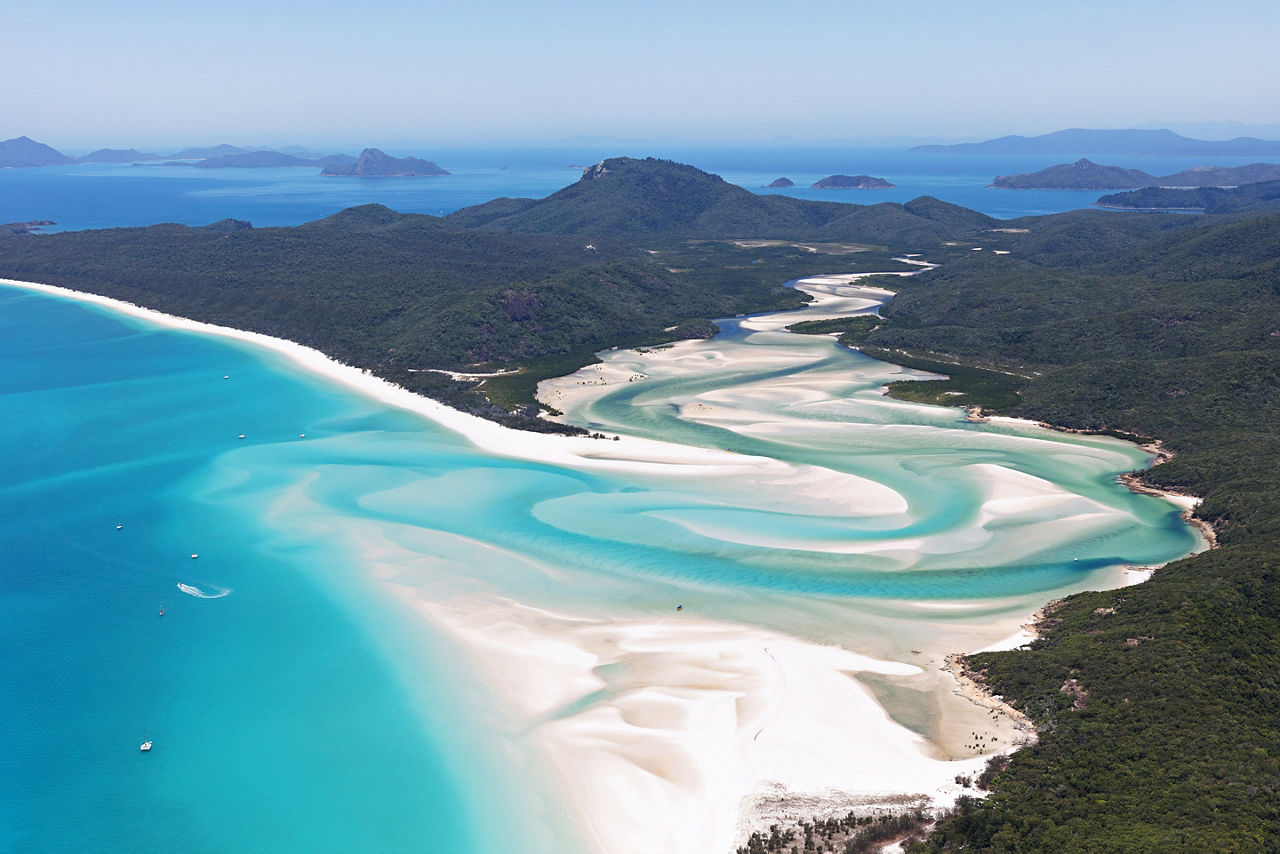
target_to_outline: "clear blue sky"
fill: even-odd
[[[757,140],[780,136],[819,139],[904,136],[974,138],[1076,127],[1130,127],[1150,121],[1280,122],[1280,17],[1272,0],[1062,2],[951,0],[841,0],[837,2],[609,2],[481,0],[453,3],[370,0],[343,3],[222,0],[196,2],[48,0],[10,4],[1,18],[6,83],[0,90],[0,139],[23,134],[64,147],[185,142],[354,142],[380,145],[405,140],[440,143],[547,141],[580,134],[644,138]]]

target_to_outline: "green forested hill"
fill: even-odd
[[[895,268],[886,251],[862,247],[838,260],[780,241],[739,245],[730,241],[672,242],[639,248],[610,238],[506,233],[465,228],[437,217],[401,214],[369,204],[300,227],[255,229],[233,220],[198,229],[179,225],[0,237],[0,276],[39,281],[112,296],[171,313],[298,341],[457,406],[510,421],[505,412],[427,368],[524,367],[527,373],[515,387],[508,378],[498,395],[505,406],[530,403],[537,378],[569,372],[592,359],[592,352],[620,343],[642,343],[714,332],[709,318],[800,305],[804,297],[781,284],[794,276],[862,265],[860,269]],[[551,430],[550,421],[522,418],[522,426]]]
[[[1147,173],[1139,170],[1094,163],[1084,157],[1073,163],[1054,165],[1033,173],[997,176],[989,186],[1010,189],[1112,190],[1145,187],[1155,185],[1158,179]]]
[[[1020,752],[994,781],[992,797],[968,803],[917,850],[1048,851],[1269,851],[1280,834],[1280,598],[1280,275],[1280,214],[1247,219],[1114,217],[1076,214],[1025,220],[1026,234],[1001,235],[1010,254],[973,253],[907,282],[882,312],[888,320],[867,336],[868,351],[892,359],[922,358],[999,368],[1019,392],[1002,411],[1069,427],[1159,437],[1176,456],[1143,475],[1148,483],[1204,496],[1198,515],[1214,523],[1222,548],[1169,565],[1140,587],[1071,597],[1053,612],[1046,635],[1028,652],[992,653],[970,658],[992,688],[1031,715],[1041,730],[1040,743]],[[912,383],[899,392],[927,398],[931,383]],[[1078,709],[1067,680],[1082,687],[1088,700]]]
[[[758,195],[693,167],[655,159],[612,158],[586,170],[581,180],[542,200],[500,199],[452,213],[446,220],[463,226],[516,233],[574,234],[636,240],[707,238],[765,238],[845,240],[883,242],[891,237],[898,252],[937,245],[940,241],[992,226],[996,221],[978,213],[926,197],[904,205],[884,203],[870,206],[808,201],[779,195]]]
[[[1094,204],[1100,207],[1136,210],[1196,210],[1208,213],[1229,213],[1271,209],[1280,209],[1280,180],[1272,179],[1243,184],[1228,188],[1214,186],[1189,189],[1177,189],[1166,187],[1154,187],[1103,196]],[[1280,166],[1275,166],[1276,171],[1280,171]]]

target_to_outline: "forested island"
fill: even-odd
[[[451,174],[434,162],[412,157],[395,158],[375,148],[365,148],[354,162],[331,164],[322,170],[321,175],[327,177],[353,176],[362,177],[400,177],[441,176]]]
[[[1097,164],[1084,157],[1074,163],[1057,165],[1032,173],[998,176],[989,186],[1008,189],[1097,190],[1135,189],[1149,187],[1177,188],[1232,187],[1256,182],[1280,180],[1280,165],[1260,163],[1236,167],[1199,166],[1169,175],[1157,177],[1140,170]]]
[[[867,175],[850,176],[837,174],[823,178],[810,186],[815,189],[887,189],[896,186],[883,179]]]
[[[1212,527],[1220,547],[1164,567],[1142,586],[1073,596],[1051,608],[1030,651],[971,655],[966,667],[1035,722],[1040,739],[983,775],[989,796],[967,801],[914,845],[914,851],[1136,851],[1266,850],[1280,834],[1280,679],[1280,394],[1280,214],[1262,208],[1205,216],[1084,211],[1002,222],[934,199],[863,206],[753,194],[698,170],[664,161],[617,158],[587,169],[580,181],[544,199],[500,199],[438,219],[365,205],[297,228],[250,228],[242,223],[0,236],[0,275],[105,294],[176,314],[296,340],[441,400],[521,426],[541,426],[531,392],[538,378],[571,371],[604,347],[710,334],[714,317],[798,305],[803,296],[779,283],[812,272],[907,269],[899,253],[921,253],[940,268],[881,284],[898,292],[875,320],[858,320],[834,331],[876,358],[949,374],[950,380],[893,384],[893,395],[1032,418],[1067,428],[1159,441],[1168,461],[1140,474],[1136,483],[1204,497],[1196,513]],[[518,368],[517,372],[476,387],[430,369]]]
[[[1103,196],[1095,202],[1095,206],[1122,210],[1161,210],[1194,211],[1209,213],[1230,213],[1271,209],[1280,209],[1280,180],[1271,180],[1229,188],[1207,187],[1188,189],[1153,187]]]

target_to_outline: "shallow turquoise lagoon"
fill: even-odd
[[[512,760],[478,739],[474,707],[485,700],[455,672],[448,649],[420,627],[389,624],[329,529],[296,534],[304,523],[265,518],[266,496],[304,476],[309,465],[357,466],[376,436],[415,433],[431,451],[414,462],[429,469],[465,452],[458,440],[416,419],[304,379],[242,347],[123,319],[69,302],[5,288],[0,290],[0,397],[4,410],[0,462],[0,724],[8,739],[0,764],[0,849],[17,851],[512,851],[521,819]],[[332,451],[292,453],[304,441]],[[405,658],[420,689],[406,689]],[[138,751],[143,739],[155,740],[149,755]],[[263,463],[248,475],[243,461]]]
[[[1172,505],[1118,488],[1115,473],[1147,464],[1140,450],[1111,440],[1051,435],[1018,425],[966,425],[950,410],[885,405],[874,390],[897,370],[817,339],[770,333],[728,335],[707,346],[800,348],[789,366],[656,376],[603,396],[584,417],[620,432],[769,457],[864,486],[869,509],[856,514],[814,498],[793,504],[721,479],[557,466],[480,451],[454,432],[334,386],[251,346],[168,330],[60,299],[0,287],[0,642],[0,723],[10,739],[0,763],[0,849],[65,851],[329,851],[568,852],[581,846],[554,785],[504,711],[500,688],[472,675],[470,654],[407,606],[399,591],[442,602],[468,592],[602,616],[648,614],[681,601],[705,614],[832,638],[833,614],[905,615],[916,602],[963,601],[991,614],[1085,587],[1109,566],[1164,563],[1198,544]],[[735,430],[733,421],[680,417],[699,398],[837,428],[807,432]],[[832,377],[838,394],[770,411],[774,384]],[[1007,515],[992,503],[996,481],[1021,496],[1055,490]]]

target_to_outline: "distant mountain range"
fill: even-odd
[[[155,163],[213,168],[315,167],[323,169],[325,175],[445,175],[450,174],[433,162],[414,158],[393,158],[376,149],[366,149],[359,159],[347,154],[319,155],[297,146],[289,146],[282,150],[255,150],[226,144],[204,147],[189,147],[168,156],[131,149],[101,149],[79,158],[70,157],[47,145],[23,136],[0,142],[0,168],[49,166],[82,163],[120,164],[131,163]]]
[[[1166,176],[1153,176],[1141,170],[1098,164],[1083,158],[1074,163],[1055,165],[1036,172],[997,177],[989,186],[1010,189],[1093,190],[1124,190],[1151,187],[1192,188],[1203,187],[1231,187],[1263,181],[1280,180],[1280,165],[1259,163],[1236,167],[1199,166]]]
[[[1188,138],[1166,129],[1152,130],[1114,130],[1068,129],[1032,137],[1014,135],[973,143],[916,146],[908,150],[915,152],[1022,154],[1130,155],[1235,156],[1280,156],[1280,141],[1242,137],[1225,141],[1211,141]]]

